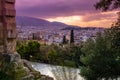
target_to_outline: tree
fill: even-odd
[[[30,56],[37,59],[38,56],[39,58],[40,52],[40,44],[36,41],[30,41],[27,43],[28,49],[29,52],[28,52]]]
[[[70,43],[74,43],[74,30],[71,30],[70,35]]]
[[[72,56],[75,63],[75,65],[76,67],[83,66],[83,64],[80,60],[80,56],[82,55],[81,46],[72,46],[71,49],[71,51],[72,49],[71,54],[74,54],[74,56]]]
[[[28,47],[26,43],[22,43],[17,46],[17,51],[21,56],[24,60],[25,59],[29,60]]]
[[[66,44],[67,43],[66,36],[63,36],[63,42],[61,43]]]
[[[23,59],[24,58],[28,60],[30,60],[32,58],[36,60],[38,60],[40,56],[40,44],[38,42],[34,41],[29,41],[28,43],[24,43],[18,46],[17,48],[18,54],[19,52]]]
[[[56,59],[57,55],[57,51],[56,53],[55,49],[51,48],[53,49],[49,49],[51,50],[49,51],[48,54],[49,63],[56,64],[56,61],[57,57]]]
[[[111,28],[107,29],[102,35],[102,33],[98,33],[98,34],[95,40],[90,39],[86,42],[85,42],[83,46],[82,51],[85,54],[81,56],[81,61],[86,65],[81,67],[81,72],[80,74],[88,80],[95,80],[105,78],[107,80],[111,78],[112,79],[117,79],[120,75],[120,67],[119,69],[120,65],[120,35],[119,37],[120,33],[120,13],[119,13],[117,22],[114,23]]]
[[[32,39],[35,40],[36,39],[35,34],[36,33],[32,33]]]
[[[109,10],[114,9],[120,8],[120,0],[98,0],[100,1],[95,4],[96,9],[99,9],[105,11]]]
[[[107,46],[105,38],[103,37],[101,33],[99,33],[96,38],[94,42],[92,39],[89,39],[85,44],[82,51],[83,51],[84,55],[81,57],[81,61],[86,65],[81,67],[81,72],[80,74],[84,77],[85,77],[86,80],[98,80],[103,78],[107,79],[112,78],[114,77],[113,73],[111,76],[111,72],[112,74],[114,70],[111,69],[115,66],[115,62],[113,54],[110,52]]]
[[[117,21],[113,24],[111,28],[107,30],[107,36],[105,37],[109,37],[109,40],[111,40],[111,47],[116,51],[117,50],[119,54],[120,50],[120,12],[118,12],[118,17]]]
[[[111,32],[113,28],[110,29],[106,31],[109,31],[104,33],[103,34],[99,33],[96,38],[94,42],[94,40],[90,39],[86,42],[85,42],[83,46],[82,51],[85,54],[81,56],[81,61],[86,65],[81,67],[81,72],[80,74],[88,80],[97,80],[105,78],[106,80],[111,79],[117,79],[120,75],[120,68],[119,70],[120,64],[120,47],[117,45],[113,43],[118,43],[119,45],[119,40],[115,38],[117,38],[120,36],[116,36],[118,33],[119,29],[111,34]],[[113,37],[114,34],[115,36]]]

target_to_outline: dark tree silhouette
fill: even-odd
[[[32,39],[35,40],[36,39],[35,34],[34,32],[32,35]]]
[[[105,11],[115,9],[120,8],[120,0],[98,0],[100,1],[95,4],[96,9],[102,10]]]
[[[74,32],[75,31],[71,30],[70,37],[70,43],[74,43]]]
[[[66,38],[66,36],[63,36],[63,44],[66,44],[67,43]]]

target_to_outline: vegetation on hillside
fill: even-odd
[[[83,65],[80,60],[80,55],[82,54],[81,50],[81,46],[77,46],[76,44],[76,46],[72,44],[73,45],[69,45],[59,46],[54,44],[50,45],[39,44],[37,41],[27,41],[29,42],[24,42],[20,43],[17,45],[17,49],[18,53],[22,56],[22,58],[32,61],[36,61],[46,63],[57,65],[62,65],[74,67],[80,67],[78,66]]]

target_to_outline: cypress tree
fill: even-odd
[[[66,38],[66,36],[63,36],[63,42],[61,43],[66,44],[67,43]]]
[[[35,40],[35,33],[32,34],[32,39]]]
[[[74,43],[74,32],[75,31],[71,30],[70,35],[70,43]]]

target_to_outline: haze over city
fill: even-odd
[[[95,9],[94,4],[99,0],[69,0],[71,1],[67,0],[30,0],[32,1],[26,0],[17,0],[16,3],[17,16],[26,16],[38,18],[45,19],[51,21],[57,21],[72,25],[75,25],[83,27],[91,26],[98,27],[110,27],[112,22],[114,22],[116,20],[117,16],[116,14],[117,10],[105,12],[102,12]]]

